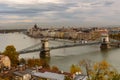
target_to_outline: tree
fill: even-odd
[[[57,72],[59,71],[59,68],[56,66],[52,66],[51,70]]]
[[[34,64],[34,60],[33,59],[28,59],[27,61],[27,65],[30,67],[36,66]]]
[[[20,64],[26,64],[26,60],[23,58],[22,57],[19,61]]]
[[[108,75],[110,77],[112,77],[107,74],[109,74],[109,70],[110,66],[106,61],[104,61],[94,64],[93,68],[93,72],[94,74],[92,78],[95,80],[102,80],[100,79],[104,80],[107,79]],[[107,77],[106,78],[106,76],[107,76]]]
[[[36,59],[32,58],[34,59],[29,59],[27,60],[27,64],[29,67],[42,66],[43,68],[50,69],[50,67],[46,60],[47,59]]]
[[[80,67],[76,65],[72,65],[70,69],[70,71],[73,75],[74,74],[77,72],[81,72],[81,71]]]
[[[18,65],[19,61],[19,55],[14,46],[12,45],[8,45],[5,50],[2,54],[9,57],[11,61],[11,66],[17,67],[16,66]]]
[[[65,76],[65,80],[74,80],[70,78],[71,77]]]
[[[41,60],[39,59],[28,59],[27,61],[27,65],[30,67],[41,66],[42,66]]]
[[[80,62],[80,66],[81,66],[85,67],[87,76],[88,76],[88,79],[90,79],[89,71],[90,72],[91,71],[90,68],[91,70],[90,62],[91,64],[90,60],[83,60],[81,61]]]
[[[88,79],[89,80],[120,80],[120,74],[109,64],[104,60],[103,61],[96,63],[95,64],[88,67],[87,65],[91,64],[86,61],[85,60],[83,64],[83,61],[82,63],[86,68],[87,66],[86,70],[88,74],[87,73]],[[81,63],[80,64],[81,66]]]

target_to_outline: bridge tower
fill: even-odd
[[[41,58],[50,57],[50,50],[48,44],[49,46],[48,39],[43,39],[42,41],[41,39],[42,46],[41,47],[42,51],[40,52],[40,56]]]
[[[105,50],[110,48],[110,46],[109,35],[107,34],[102,34],[101,37],[101,45],[100,46],[101,50]]]

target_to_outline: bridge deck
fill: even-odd
[[[50,47],[50,50],[58,49],[62,48],[66,48],[79,46],[91,45],[100,44],[100,42],[93,42],[89,43],[78,43],[70,45],[63,45],[54,47]],[[33,52],[37,52],[43,50],[40,48],[36,48],[38,49],[28,50],[19,51],[20,54],[30,53]]]

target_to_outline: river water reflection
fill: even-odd
[[[104,60],[108,61],[111,65],[113,65],[120,73],[120,48],[118,49],[113,49],[106,52],[101,52],[99,48],[99,45],[94,45],[90,46],[82,46],[74,47],[59,49],[54,50],[50,51],[51,55],[50,62],[49,64],[51,65],[55,65],[59,67],[60,69],[65,71],[69,71],[70,66],[73,64],[78,64],[80,60],[91,60],[93,62],[98,62]],[[20,50],[26,48],[35,44],[40,43],[40,39],[37,39],[31,38],[21,33],[10,33],[8,34],[0,34],[0,42],[1,42],[0,46],[0,50],[1,52],[4,51],[5,47],[8,45],[14,45],[16,48],[18,52]],[[39,53],[41,52],[33,52],[35,53],[22,54],[21,53],[20,58],[39,58]],[[55,41],[50,41],[50,46],[64,45],[63,44],[63,43]]]

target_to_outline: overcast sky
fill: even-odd
[[[8,26],[6,27],[12,26],[16,27],[21,26],[31,26],[36,23],[37,24],[42,25],[40,26],[44,25],[48,26],[49,25],[70,25],[80,25],[84,24],[88,25],[93,24],[101,25],[102,24],[119,25],[120,23],[120,0],[0,0],[0,26]]]

